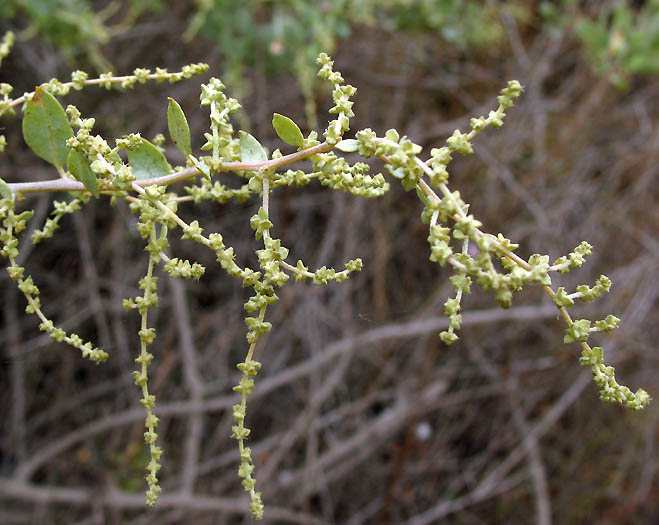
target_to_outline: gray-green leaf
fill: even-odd
[[[334,146],[341,151],[349,153],[350,152],[354,152],[358,150],[359,145],[359,141],[355,139],[343,139]]]
[[[154,145],[142,137],[138,146],[127,150],[128,161],[132,169],[133,175],[139,180],[161,177],[170,174],[170,167],[163,153]]]
[[[4,199],[13,200],[13,194],[10,189],[6,182],[0,178],[0,196]]]
[[[167,113],[168,123],[168,127],[171,138],[178,148],[186,157],[191,154],[191,144],[190,131],[188,123],[184,113],[180,105],[175,100],[170,97]]]
[[[277,134],[282,140],[288,144],[300,147],[303,144],[304,138],[300,129],[294,121],[287,117],[277,113],[274,113],[272,123]]]
[[[76,179],[83,183],[84,187],[96,198],[99,198],[99,188],[96,176],[92,171],[86,157],[81,153],[75,150],[71,150],[68,156],[67,161],[68,170],[73,174]]]
[[[22,125],[24,139],[28,146],[41,158],[54,165],[59,169],[65,164],[69,151],[66,143],[67,139],[73,136],[73,131],[64,110],[55,97],[37,86],[33,98],[26,103]]]
[[[267,161],[267,156],[261,144],[249,133],[241,131],[239,140],[240,146],[241,160],[244,162],[263,162]]]

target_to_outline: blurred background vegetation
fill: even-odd
[[[611,312],[623,319],[622,327],[601,341],[622,382],[659,396],[657,165],[659,160],[659,0],[642,1],[266,0],[131,1],[5,0],[0,5],[0,33],[13,29],[18,42],[0,70],[0,81],[13,83],[18,94],[54,77],[67,80],[72,69],[128,73],[136,67],[170,67],[205,60],[244,106],[237,121],[271,149],[281,147],[270,124],[273,112],[287,114],[307,130],[323,128],[330,105],[328,88],[317,80],[314,59],[321,50],[332,54],[348,82],[358,88],[352,130],[395,128],[426,148],[439,147],[452,130],[494,107],[497,91],[514,77],[524,84],[526,92],[501,129],[478,136],[473,158],[458,158],[451,164],[452,188],[460,191],[488,232],[501,232],[519,244],[521,254],[565,255],[584,238],[596,247],[585,268],[554,280],[568,289],[606,273],[615,283],[608,297],[579,308],[584,317],[600,318]],[[578,367],[578,347],[562,345],[562,325],[539,289],[526,290],[505,313],[488,294],[473,293],[465,299],[463,339],[448,349],[438,340],[450,272],[430,263],[417,197],[395,187],[383,199],[371,202],[313,187],[280,190],[271,203],[276,231],[295,257],[320,267],[362,256],[366,270],[343,285],[319,289],[302,284],[288,286],[268,316],[275,326],[257,355],[264,365],[247,412],[258,481],[270,523],[547,523],[654,524],[659,520],[659,412],[656,401],[640,414],[600,402],[588,371]],[[202,283],[172,283],[162,278],[151,385],[159,399],[160,434],[165,454],[162,473],[164,493],[154,511],[143,507],[143,415],[131,375],[137,350],[137,318],[122,311],[120,298],[134,296],[147,264],[127,206],[109,208],[101,202],[64,221],[60,234],[33,252],[23,243],[27,267],[41,287],[45,310],[60,324],[100,343],[112,357],[98,368],[38,332],[35,321],[23,316],[24,302],[5,275],[0,277],[0,523],[244,523],[246,504],[235,471],[238,461],[235,443],[229,439],[236,365],[245,351],[241,288],[218,270],[211,256],[186,243],[173,243],[176,253],[208,265]],[[98,121],[96,130],[108,139],[139,130],[147,139],[166,130],[167,95],[179,101],[187,113],[198,149],[209,117],[199,108],[199,86],[206,78],[172,86],[143,86],[125,94],[91,88],[65,98]],[[198,218],[207,231],[220,231],[235,247],[242,264],[255,263],[249,219],[259,204],[182,206],[183,219]],[[47,179],[54,175],[23,143],[18,119],[0,122],[10,146],[0,159],[0,177],[9,182]],[[37,212],[33,227],[45,218],[54,195],[29,197]],[[173,145],[166,150],[173,162],[180,161]]]

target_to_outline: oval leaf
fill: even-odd
[[[73,136],[73,131],[64,110],[55,97],[38,86],[32,99],[26,103],[22,125],[24,140],[33,152],[43,159],[60,169],[65,163],[70,150],[66,145],[67,139]]]
[[[358,150],[359,145],[359,141],[355,139],[343,139],[334,146],[341,151],[349,153],[350,152],[354,152]]]
[[[170,97],[167,113],[168,123],[168,127],[171,138],[178,148],[186,157],[191,154],[191,142],[189,125],[181,107],[174,99]]]
[[[274,113],[272,124],[279,137],[285,142],[291,145],[300,146],[303,144],[304,138],[300,129],[294,121],[287,117],[277,113]]]
[[[92,171],[86,157],[81,153],[75,150],[71,150],[68,156],[67,161],[68,170],[78,181],[82,182],[84,186],[95,198],[99,198],[99,188],[96,176]]]
[[[127,150],[128,161],[132,169],[133,175],[139,180],[162,177],[170,173],[170,167],[163,153],[154,145],[142,137],[138,146]]]
[[[261,144],[249,133],[242,131],[240,133],[240,146],[241,160],[244,162],[263,162],[267,161],[267,156]]]
[[[11,200],[13,200],[13,194],[10,189],[6,182],[0,178],[0,198]]]

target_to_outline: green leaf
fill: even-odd
[[[272,123],[278,136],[285,142],[290,145],[299,146],[303,145],[304,138],[300,129],[294,121],[287,117],[277,113],[274,113]]]
[[[241,160],[244,162],[263,162],[267,161],[267,156],[261,144],[249,133],[241,131],[239,140],[240,146]]]
[[[66,143],[67,139],[73,136],[73,131],[64,110],[55,97],[37,86],[33,98],[26,103],[22,125],[24,139],[28,146],[41,158],[54,165],[59,169],[65,164],[69,151]]]
[[[127,150],[128,161],[132,169],[133,175],[139,180],[161,177],[170,174],[170,167],[163,153],[154,145],[142,137],[138,146]]]
[[[354,152],[358,150],[359,145],[359,141],[355,139],[343,139],[334,146],[341,151],[349,153],[350,152]]]
[[[83,183],[84,187],[96,198],[99,198],[99,188],[96,176],[92,171],[86,157],[81,153],[75,150],[71,150],[67,159],[67,164],[69,171],[73,174],[76,179]]]
[[[0,197],[4,199],[13,200],[13,194],[10,189],[6,182],[0,178]]]
[[[170,97],[167,113],[168,123],[168,127],[171,138],[178,148],[186,157],[191,154],[191,146],[190,131],[188,123],[184,113],[180,105],[174,99]]]

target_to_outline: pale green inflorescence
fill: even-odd
[[[632,391],[616,382],[613,368],[604,364],[602,348],[587,346],[591,333],[612,331],[621,320],[612,315],[594,323],[586,319],[572,320],[566,310],[578,300],[590,301],[609,291],[612,281],[601,275],[592,287],[582,284],[571,294],[562,287],[553,290],[551,272],[564,273],[582,266],[593,248],[584,241],[574,251],[550,265],[548,256],[536,254],[525,260],[513,253],[518,246],[502,235],[486,234],[457,191],[450,190],[448,166],[454,154],[472,154],[474,137],[489,126],[501,127],[507,110],[523,90],[518,81],[510,81],[497,98],[499,106],[485,117],[472,118],[470,132],[455,131],[441,148],[433,148],[427,161],[421,158],[422,148],[392,128],[381,138],[369,128],[357,132],[354,139],[344,139],[354,113],[351,98],[356,92],[333,67],[333,61],[324,53],[318,57],[319,77],[333,85],[333,115],[320,142],[314,130],[304,137],[294,121],[277,114],[272,122],[281,138],[298,149],[286,157],[277,149],[269,157],[258,141],[246,132],[237,137],[230,118],[241,106],[226,94],[223,82],[213,77],[201,89],[201,105],[210,109],[210,126],[202,149],[211,155],[194,157],[189,151],[189,128],[180,107],[171,114],[170,131],[183,146],[187,166],[172,168],[162,153],[162,134],[150,142],[136,133],[115,139],[113,148],[103,136],[93,134],[94,118],[84,118],[76,107],[70,104],[59,119],[68,119],[69,133],[49,136],[50,141],[64,143],[70,153],[68,163],[74,173],[61,169],[59,180],[75,187],[71,201],[56,201],[51,217],[31,235],[34,244],[53,236],[65,216],[78,211],[95,196],[128,201],[148,255],[147,271],[138,285],[144,294],[124,300],[123,306],[140,314],[138,369],[133,374],[146,413],[144,439],[152,456],[147,467],[147,504],[153,507],[161,490],[157,479],[163,450],[158,446],[156,401],[148,386],[148,368],[155,356],[147,349],[155,342],[155,328],[148,326],[148,310],[158,306],[156,269],[160,265],[171,278],[202,279],[205,269],[200,263],[170,256],[169,234],[180,227],[182,239],[203,245],[214,253],[219,266],[229,275],[239,279],[252,293],[244,305],[248,349],[244,361],[236,365],[241,377],[234,389],[240,399],[233,407],[232,437],[239,442],[238,474],[250,499],[250,509],[256,520],[264,517],[264,505],[256,488],[255,467],[248,445],[247,398],[253,391],[261,363],[254,359],[258,341],[273,328],[266,318],[267,308],[278,301],[277,291],[294,276],[296,281],[309,280],[314,284],[340,283],[362,268],[361,258],[348,261],[340,272],[325,266],[312,271],[300,260],[288,263],[289,249],[275,236],[269,196],[281,186],[304,186],[317,179],[324,186],[366,198],[380,197],[390,188],[382,173],[371,176],[366,162],[349,163],[341,153],[357,153],[365,158],[378,157],[384,161],[389,174],[407,190],[415,189],[423,206],[421,220],[428,225],[429,260],[454,269],[450,280],[456,294],[444,302],[444,312],[449,318],[449,327],[439,335],[447,345],[457,340],[462,321],[461,300],[476,285],[492,292],[502,307],[510,307],[513,294],[528,284],[539,284],[553,300],[567,324],[564,341],[582,344],[581,365],[590,366],[602,399],[640,410],[651,400],[645,390]],[[68,335],[44,315],[34,280],[17,263],[19,234],[33,214],[29,210],[17,214],[13,187],[0,180],[0,254],[9,260],[7,270],[27,299],[26,311],[41,318],[40,327],[54,339],[72,345],[94,362],[105,361],[109,355],[74,334]],[[258,269],[238,266],[235,253],[219,232],[205,233],[197,220],[187,223],[177,215],[180,204],[209,200],[224,204],[232,200],[242,203],[254,197],[260,198],[260,207],[249,223],[260,246],[256,251]],[[172,74],[163,69],[136,69],[131,76],[117,77],[109,73],[92,80],[83,71],[75,71],[67,84],[54,79],[39,88],[57,97],[90,86],[131,88],[151,80],[175,82],[205,72],[208,66],[196,63]],[[33,92],[11,100],[11,85],[1,84],[0,116],[19,105],[37,104]],[[229,187],[223,173],[233,170],[243,181],[239,188]],[[170,183],[187,180],[184,197],[167,188]],[[310,170],[278,169],[305,159],[310,162]],[[0,59],[7,55],[13,39],[9,34],[0,46]],[[46,191],[38,183],[29,191]],[[6,146],[5,138],[0,136],[0,151]],[[166,177],[166,183],[157,183],[158,177]],[[124,150],[128,161],[119,154]]]
[[[39,296],[40,292],[31,275],[24,278],[25,269],[16,262],[19,253],[18,248],[18,239],[16,235],[25,229],[26,223],[33,215],[33,211],[25,211],[16,216],[14,212],[14,201],[9,199],[1,199],[0,204],[0,241],[2,245],[0,255],[7,258],[10,264],[7,268],[10,278],[16,282],[18,288],[24,295],[27,302],[26,313],[36,315],[41,321],[39,328],[47,333],[53,339],[59,342],[64,342],[80,350],[83,356],[97,363],[103,362],[108,359],[108,354],[101,349],[95,348],[91,342],[85,342],[76,334],[69,334],[54,325],[53,321],[47,318],[42,310]]]

